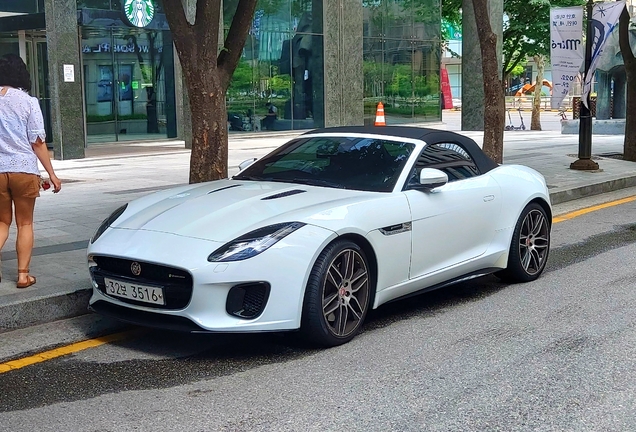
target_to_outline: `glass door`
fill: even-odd
[[[82,28],[83,67],[85,80],[87,123],[87,138],[89,143],[123,141],[157,140],[176,136],[174,104],[174,88],[172,48],[172,42],[162,31],[125,28],[102,29]],[[167,46],[166,53],[163,46]]]
[[[82,28],[82,53],[84,84],[86,120],[87,143],[91,144],[118,141],[117,116],[116,85],[112,46],[112,36],[110,30],[102,29]]]
[[[38,98],[43,115],[48,143],[53,141],[50,116],[50,101],[48,67],[48,60],[46,39],[44,31],[31,31],[27,30],[16,33],[0,33],[0,56],[7,54],[14,54],[24,58],[31,78],[32,84],[30,95]]]
[[[44,34],[33,34],[29,44],[33,50],[32,56],[31,75],[33,83],[32,95],[38,98],[45,122],[46,136],[47,144],[53,141],[52,131],[50,119],[51,117],[51,101],[49,87],[49,79],[48,58],[46,38]]]

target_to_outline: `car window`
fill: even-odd
[[[285,145],[273,153],[256,162],[236,176],[234,179],[272,181],[280,181],[368,191],[388,192],[393,190],[394,186],[415,146],[411,143],[381,139],[354,137],[315,137],[295,140]]]
[[[449,182],[473,177],[481,174],[477,166],[466,150],[461,145],[454,143],[437,143],[426,146],[418,158],[416,164],[417,175],[422,168],[435,168],[444,171],[448,176]]]

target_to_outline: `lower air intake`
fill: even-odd
[[[255,283],[249,283],[237,285],[231,288],[228,294],[226,305],[226,311],[230,315],[245,319],[253,319],[258,317],[263,311],[268,299],[270,289],[270,285],[265,282],[259,282]]]

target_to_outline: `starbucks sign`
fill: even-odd
[[[141,28],[148,26],[154,18],[155,8],[152,0],[125,0],[123,8],[124,8],[124,13],[127,19],[133,26]]]

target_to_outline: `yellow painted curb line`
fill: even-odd
[[[93,339],[86,340],[58,348],[47,351],[27,357],[0,364],[0,374],[56,358],[84,350],[124,339],[132,335],[135,331],[127,331],[113,334]]]
[[[553,218],[553,223],[557,223],[572,219],[592,212],[611,207],[631,202],[636,201],[636,196],[633,196],[602,204],[589,207],[559,216]]]

